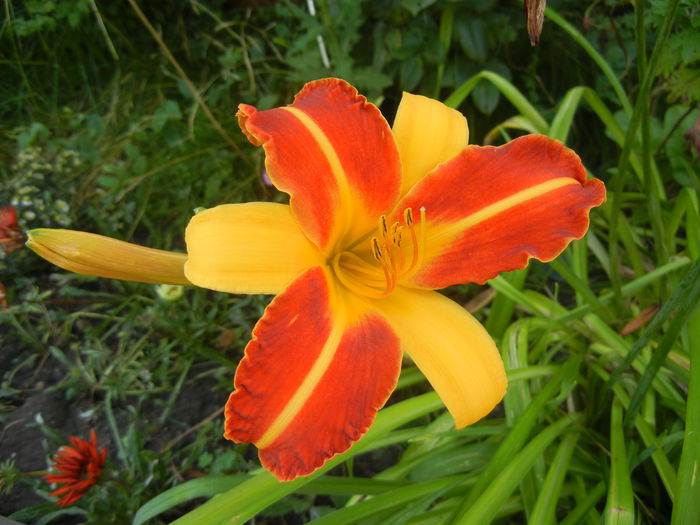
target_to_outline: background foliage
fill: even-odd
[[[62,519],[102,523],[217,523],[233,515],[261,523],[488,523],[693,523],[700,514],[695,468],[700,458],[700,368],[700,289],[700,160],[700,6],[693,0],[551,2],[539,47],[530,48],[520,2],[437,0],[316,0],[313,15],[307,2],[196,0],[154,3],[87,0],[7,0],[0,32],[0,207],[15,205],[23,229],[46,226],[86,230],[166,249],[184,249],[182,233],[195,207],[253,200],[285,200],[262,179],[262,156],[238,131],[232,116],[239,101],[265,108],[286,104],[305,81],[325,76],[345,77],[379,106],[390,121],[403,89],[443,99],[469,117],[472,143],[500,143],[524,132],[546,133],[576,149],[591,174],[607,182],[608,203],[592,214],[591,232],[555,261],[497,277],[487,287],[459,286],[446,292],[482,318],[501,349],[512,382],[502,408],[489,418],[458,432],[419,372],[407,362],[398,390],[366,438],[314,476],[281,485],[259,469],[254,449],[223,441],[220,409],[230,389],[235,364],[268,298],[231,296],[198,289],[177,290],[66,274],[24,250],[0,255],[0,279],[7,289],[8,309],[0,314],[1,512],[35,524]],[[50,489],[35,475],[68,434],[86,435],[91,426],[110,449],[111,476],[74,507],[59,511],[44,498]],[[228,493],[199,506],[209,495]]]

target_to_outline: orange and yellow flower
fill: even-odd
[[[503,397],[507,380],[498,349],[484,328],[459,305],[433,290],[460,283],[483,283],[499,273],[524,267],[531,257],[548,262],[587,231],[589,210],[605,201],[604,185],[596,179],[586,180],[586,172],[576,154],[558,142],[539,135],[524,136],[500,147],[469,146],[467,121],[460,113],[426,97],[404,94],[392,129],[377,108],[341,79],[326,79],[308,83],[289,106],[263,111],[241,104],[237,115],[241,129],[253,144],[264,148],[267,173],[274,186],[290,195],[289,205],[270,203],[226,204],[200,212],[192,218],[186,230],[187,256],[183,273],[191,284],[224,292],[277,294],[256,326],[235,375],[234,390],[226,406],[225,436],[234,441],[255,443],[263,465],[282,481],[309,474],[349,447],[365,433],[397,383],[404,349],[438,392],[460,429],[486,416]],[[81,260],[66,265],[65,256],[61,265],[75,271]],[[102,267],[91,273],[109,276]]]
[[[85,495],[92,486],[96,484],[101,475],[102,469],[106,461],[107,451],[105,446],[99,451],[95,431],[90,429],[90,442],[75,436],[68,437],[72,445],[61,447],[53,460],[55,470],[59,470],[59,474],[47,474],[43,476],[47,482],[59,484],[63,486],[51,493],[50,496],[63,496],[55,503],[63,508],[73,504]]]

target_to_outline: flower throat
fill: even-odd
[[[338,279],[350,290],[358,294],[373,298],[385,297],[392,293],[400,279],[409,277],[421,266],[425,253],[425,208],[421,206],[418,221],[416,222],[411,208],[406,208],[402,215],[403,222],[397,221],[388,226],[385,214],[378,218],[378,234],[370,238],[371,260],[364,252],[359,255],[354,251],[344,251],[337,254],[331,264]],[[381,273],[376,270],[378,262]]]

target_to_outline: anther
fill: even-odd
[[[383,259],[381,250],[379,244],[378,240],[376,237],[372,237],[371,241],[373,249],[373,254],[376,260],[382,264],[383,266]]]
[[[421,265],[424,255],[425,234],[426,224],[425,220],[426,212],[425,207],[420,207],[420,217],[419,232],[417,236],[416,229],[414,226],[414,220],[411,208],[406,208],[403,214],[405,223],[411,235],[412,253],[411,262],[408,268],[401,272],[402,277],[408,274]]]
[[[400,247],[401,237],[401,232],[402,228],[400,224],[397,222],[393,223],[391,229],[391,234],[392,242],[397,248]]]
[[[396,283],[396,272],[394,268],[389,254],[388,253],[386,258],[380,247],[379,240],[373,236],[371,240],[373,249],[373,254],[375,258],[380,264],[383,271],[386,284],[386,288],[378,297],[383,297],[389,294],[394,290]]]

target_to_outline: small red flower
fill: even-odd
[[[0,208],[0,249],[4,250],[6,253],[10,253],[21,248],[23,244],[23,236],[17,222],[16,211],[14,207],[10,206],[6,208]]]
[[[96,432],[91,428],[90,433],[90,442],[74,436],[69,437],[72,447],[62,446],[54,457],[55,467],[60,473],[44,475],[44,479],[50,483],[56,483],[64,485],[49,495],[51,496],[64,496],[54,504],[66,507],[74,503],[82,497],[99,479],[106,460],[107,452],[106,447],[102,447],[102,451],[98,451]]]

